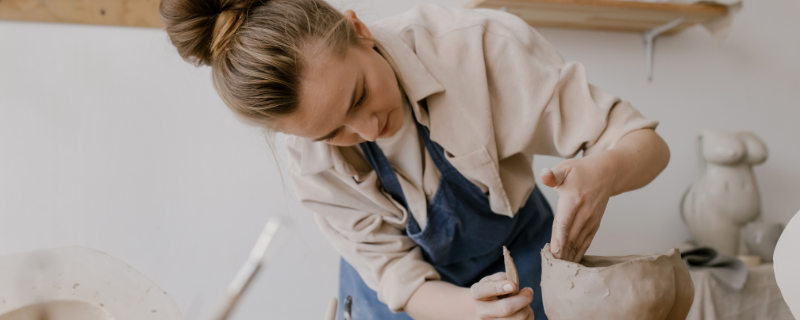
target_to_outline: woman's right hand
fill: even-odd
[[[470,289],[471,296],[474,300],[475,307],[479,318],[483,320],[490,319],[529,320],[534,320],[534,315],[530,305],[533,299],[533,290],[528,287],[521,290],[515,295],[509,297],[501,298],[500,297],[514,292],[516,288],[514,283],[507,280],[505,272],[500,272],[493,275],[485,277],[479,282],[474,284]]]

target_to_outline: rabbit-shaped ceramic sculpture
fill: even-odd
[[[740,230],[747,223],[754,220],[760,216],[760,197],[752,167],[755,164],[763,163],[767,157],[767,148],[764,142],[751,132],[727,132],[707,130],[700,135],[697,143],[700,166],[700,176],[685,193],[681,203],[681,211],[682,217],[698,246],[711,246],[721,253],[734,256],[740,254]]]

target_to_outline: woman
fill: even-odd
[[[427,5],[367,26],[350,10],[343,15],[321,0],[162,0],[160,9],[169,35],[181,56],[191,63],[211,66],[215,87],[226,104],[240,117],[273,131],[288,134],[289,168],[299,200],[315,213],[320,228],[341,254],[340,301],[351,295],[353,319],[534,319],[545,319],[540,292],[540,251],[548,241],[556,258],[580,261],[597,231],[609,197],[646,185],[665,168],[669,158],[668,147],[654,131],[657,122],[643,118],[631,105],[587,83],[585,68],[579,63],[568,63],[534,30],[514,15],[492,10],[450,9]],[[583,158],[567,160],[541,174],[542,183],[559,192],[556,217],[535,184],[531,166],[533,155],[542,154],[572,158],[583,151]],[[509,247],[520,271],[520,290],[504,278],[501,246]]]

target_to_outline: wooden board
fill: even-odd
[[[164,27],[158,12],[159,0],[0,0],[0,19],[7,20],[45,22],[54,22],[75,23],[99,25],[130,26],[160,28]]]
[[[687,20],[666,33],[674,33],[698,23],[706,22],[727,15],[727,6],[712,4],[692,4],[643,2],[614,0],[475,0],[465,5],[470,8],[482,8],[503,9],[520,17],[533,26],[540,27],[571,28],[631,32],[637,32],[641,33],[684,16]]]

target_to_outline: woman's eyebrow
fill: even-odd
[[[355,82],[353,88],[348,106],[347,113],[345,114],[349,114],[352,109],[353,109],[358,88],[358,82]],[[328,134],[322,137],[313,140],[313,142],[317,142],[322,141],[328,139],[332,137],[336,134],[339,129],[340,128],[336,128]],[[363,76],[362,78],[361,77],[363,83]]]

